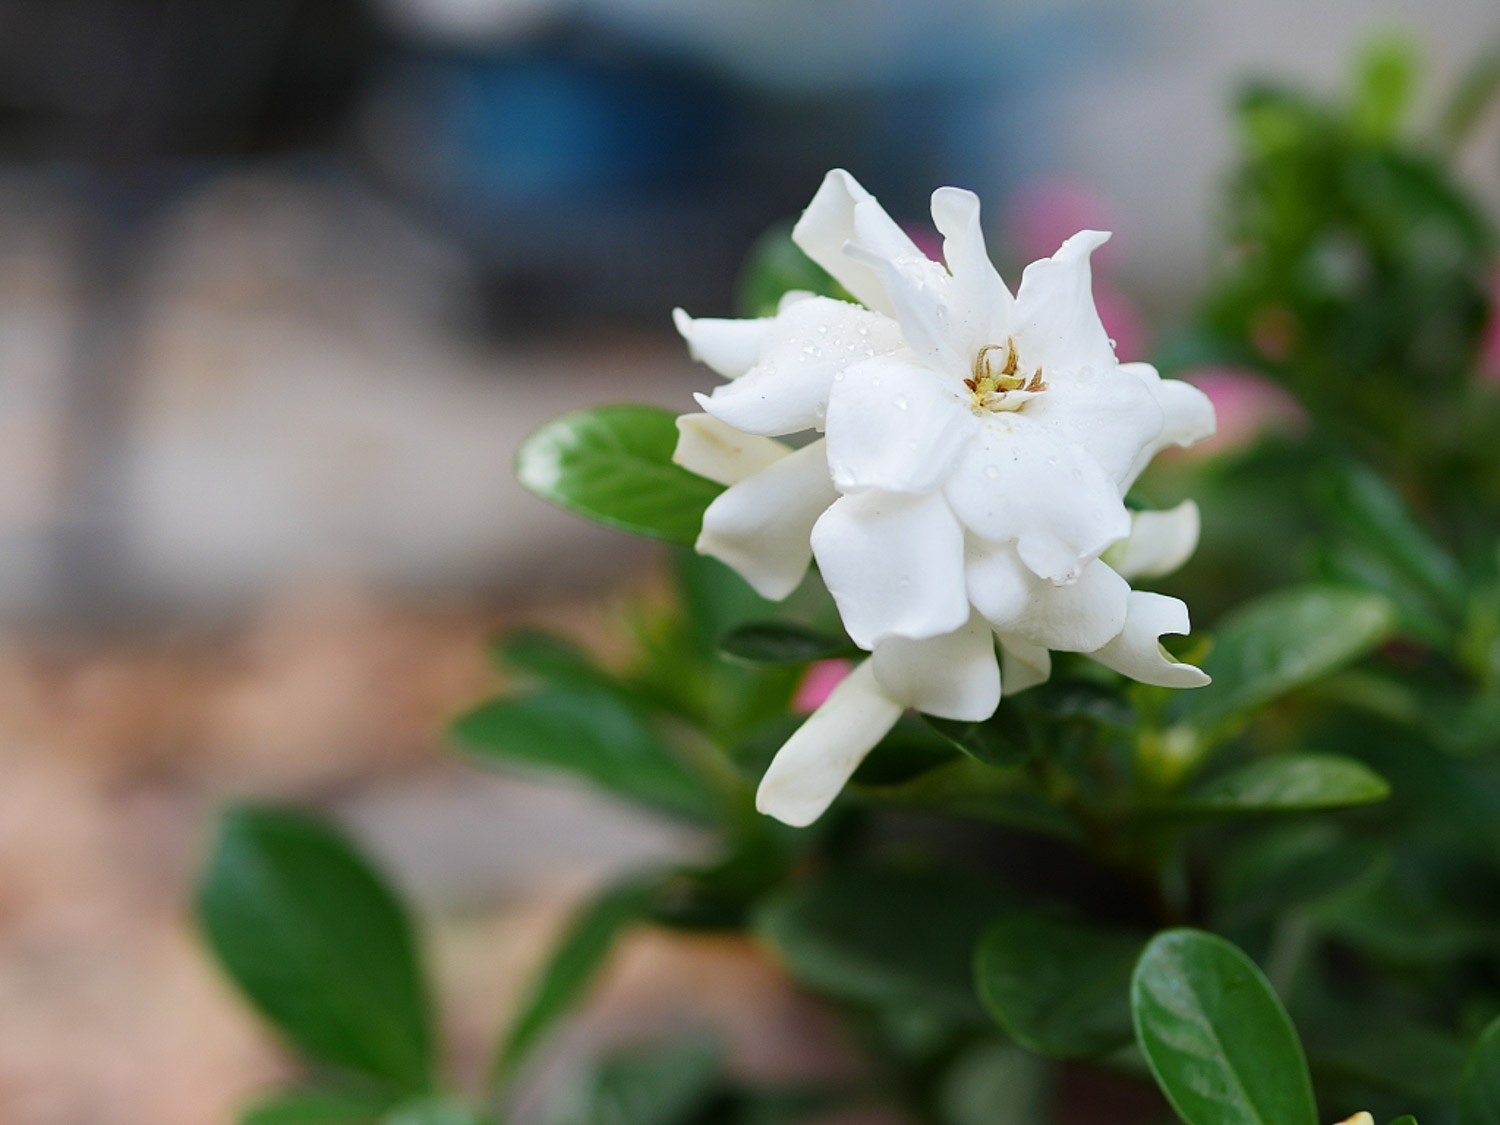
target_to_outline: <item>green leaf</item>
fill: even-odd
[[[646,914],[654,879],[635,879],[610,888],[579,910],[534,982],[496,1057],[496,1075],[511,1075],[544,1035],[574,1006],[593,983],[621,933]]]
[[[461,1103],[445,1098],[427,1098],[399,1105],[380,1121],[380,1125],[494,1125],[493,1119]]]
[[[1050,1120],[1052,1064],[1012,1043],[997,1038],[982,1042],[960,1055],[944,1074],[936,1094],[938,1117],[942,1125],[1031,1125]]]
[[[582,649],[566,640],[537,630],[519,629],[508,633],[496,639],[492,646],[492,656],[503,669],[521,671],[543,683],[562,688],[584,687],[610,691],[622,691],[623,687]]]
[[[858,650],[846,641],[794,623],[786,622],[753,622],[733,628],[719,640],[719,649],[722,654],[743,663],[755,665],[801,664],[834,657],[858,655]]]
[[[420,973],[411,924],[393,891],[341,835],[315,819],[282,808],[234,809],[223,818],[216,847],[198,891],[197,909],[207,940],[225,969],[275,1028],[312,1059],[382,1079],[402,1092],[424,1093],[431,1083],[432,1035],[428,997]]]
[[[578,688],[570,691],[548,690],[527,697],[489,701],[462,716],[451,726],[451,736],[484,763],[562,772],[584,780],[608,792],[696,821],[712,821],[718,805],[708,786],[665,746],[635,708],[614,694]]]
[[[1459,1095],[1460,1125],[1500,1125],[1500,1019],[1496,1019],[1483,1032],[1470,1055],[1462,1077]]]
[[[906,1008],[977,1020],[984,1018],[972,984],[972,952],[984,927],[1006,907],[1005,899],[988,884],[951,872],[903,872],[842,869],[780,893],[764,905],[757,920],[757,930],[783,960],[792,976],[808,987],[842,998],[884,1007]]]
[[[1415,53],[1408,37],[1397,35],[1382,35],[1365,44],[1359,55],[1350,110],[1350,123],[1356,134],[1368,140],[1389,141],[1395,136],[1402,117],[1410,103],[1417,69]]]
[[[1320,1075],[1332,1070],[1354,1078],[1366,1085],[1401,1097],[1408,1104],[1413,1100],[1450,1101],[1459,1087],[1468,1045],[1446,1029],[1408,1022],[1377,1006],[1333,1008],[1306,1032],[1307,1051]]]
[[[722,490],[722,486],[695,475],[671,462],[677,439],[676,414],[658,407],[615,405],[568,413],[545,424],[523,441],[516,456],[516,475],[522,484],[544,500],[609,526],[690,546],[697,539],[705,509]]]
[[[1367,766],[1354,759],[1332,754],[1290,753],[1255,760],[1209,781],[1192,793],[1164,807],[1172,813],[1223,816],[1260,813],[1306,811],[1357,806],[1383,800],[1390,795],[1390,785]]]
[[[1416,1118],[1412,1115],[1408,1114],[1400,1117],[1392,1121],[1390,1125],[1418,1125]]]
[[[1325,820],[1281,824],[1248,841],[1217,866],[1214,919],[1216,928],[1222,929],[1265,919],[1279,912],[1323,900],[1374,876],[1389,864],[1389,850],[1371,841],[1345,835],[1338,826]]]
[[[998,767],[1008,767],[1022,764],[1036,752],[1036,745],[1026,724],[1013,703],[1002,704],[990,718],[976,722],[951,720],[923,714],[922,719],[950,743],[976,760]]]
[[[979,994],[993,1016],[1017,1042],[1036,1052],[1061,1057],[1086,1057],[1106,1053],[1131,1041],[1132,1027],[1129,999],[1131,975],[1143,943],[1138,937],[1030,914],[1015,914],[1001,919],[986,932],[977,949],[975,973]]]
[[[585,1079],[574,1084],[563,1104],[547,1116],[547,1125],[688,1125],[714,1098],[723,1066],[722,1048],[712,1039],[696,1034],[652,1051],[616,1055],[599,1064]]]
[[[1294,1027],[1264,975],[1236,946],[1214,935],[1191,929],[1175,929],[1158,934],[1146,947],[1132,981],[1132,1002],[1137,1040],[1156,1081],[1186,1125],[1319,1125],[1307,1064]]]
[[[301,1087],[279,1091],[258,1100],[242,1112],[239,1119],[240,1125],[373,1125],[393,1103],[391,1091],[348,1088],[340,1086],[320,1087]]]
[[[741,272],[736,303],[744,317],[763,317],[775,315],[781,298],[789,291],[798,290],[847,301],[854,300],[833,277],[806,256],[791,239],[792,222],[776,223],[758,239],[747,255]]]
[[[1196,727],[1207,728],[1234,719],[1286,693],[1310,683],[1364,656],[1390,635],[1394,613],[1388,599],[1361,591],[1334,587],[1307,586],[1286,590],[1255,600],[1232,616],[1220,629],[1203,669],[1213,677],[1211,685],[1175,696],[1173,713]]]

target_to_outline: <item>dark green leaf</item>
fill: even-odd
[[[1005,908],[1005,900],[989,885],[951,872],[909,873],[867,870],[836,871],[781,893],[765,904],[758,919],[758,931],[784,961],[792,976],[809,987],[838,997],[881,1006],[910,1008],[967,1018],[984,1018],[972,985],[972,952],[984,927]]]
[[[724,655],[747,664],[799,664],[835,657],[856,655],[859,651],[842,638],[832,637],[798,624],[786,622],[754,622],[733,628],[719,640],[719,649]]]
[[[686,471],[671,461],[677,442],[676,414],[656,407],[615,405],[565,414],[543,425],[523,442],[516,456],[516,475],[523,485],[545,500],[612,527],[688,545],[697,539],[704,511],[723,487]]]
[[[621,690],[620,685],[581,648],[561,638],[535,630],[522,629],[505,634],[493,643],[493,656],[504,669],[521,671],[546,684],[562,688],[582,687],[614,691]]]
[[[1496,1019],[1483,1032],[1470,1055],[1462,1076],[1459,1099],[1461,1125],[1500,1125],[1500,1019]]]
[[[1337,825],[1321,820],[1281,825],[1250,840],[1219,866],[1215,899],[1215,925],[1221,929],[1267,918],[1275,913],[1325,899],[1376,875],[1389,861],[1387,850],[1372,841],[1346,836]]]
[[[663,744],[633,706],[611,693],[579,689],[570,691],[547,690],[529,697],[491,701],[458,718],[451,728],[451,736],[483,761],[501,765],[562,772],[585,780],[607,791],[694,820],[712,820],[717,803],[705,783]]]
[[[411,924],[390,888],[341,835],[313,818],[279,808],[240,808],[223,817],[218,842],[198,892],[198,912],[208,942],[229,974],[278,1030],[312,1059],[384,1079],[402,1092],[425,1092],[431,1081],[432,1036],[427,995],[419,970]]]
[[[653,881],[640,878],[612,887],[577,913],[534,982],[501,1047],[496,1063],[496,1074],[505,1075],[512,1073],[544,1035],[575,1005],[594,981],[621,933],[646,913]]]
[[[1132,971],[1144,942],[1135,936],[1029,914],[1015,914],[1001,919],[984,934],[976,954],[976,981],[979,994],[996,1020],[1022,1045],[1040,1053],[1062,1057],[1086,1057],[1105,1053],[1130,1042],[1132,1027],[1129,997]]]
[[[1186,1125],[1318,1125],[1318,1116],[1302,1047],[1288,1016],[1260,970],[1235,945],[1203,931],[1180,929],[1163,932],[1150,941],[1136,969],[1132,985],[1132,1003],[1138,1043],[1160,1087]]]
[[[1400,1117],[1392,1121],[1390,1125],[1418,1125],[1416,1118],[1412,1115],[1408,1114]]]
[[[1249,603],[1221,626],[1204,668],[1214,679],[1209,686],[1176,695],[1174,710],[1179,717],[1202,729],[1230,720],[1347,665],[1372,650],[1390,634],[1394,616],[1390,603],[1383,597],[1356,590],[1309,586],[1278,592]]]
[[[922,715],[925,722],[960,750],[981,762],[998,767],[1015,766],[1027,760],[1037,749],[1026,724],[1013,704],[1003,703],[989,719],[977,722],[965,722]]]
[[[1401,1097],[1409,1105],[1413,1100],[1450,1101],[1458,1088],[1466,1057],[1466,1044],[1445,1029],[1404,1021],[1375,1006],[1332,1010],[1307,1036],[1308,1051],[1314,1067],[1324,1074],[1331,1069],[1353,1077],[1369,1086]]]
[[[714,1097],[723,1067],[722,1050],[713,1040],[698,1034],[647,1053],[620,1054],[606,1060],[582,1081],[574,1084],[566,1101],[548,1119],[547,1125],[687,1125]]]
[[[1356,759],[1329,754],[1294,753],[1258,759],[1211,780],[1192,793],[1166,807],[1169,811],[1197,815],[1232,815],[1316,810],[1357,806],[1385,799],[1391,793],[1388,783]]]
[[[287,1089],[262,1098],[243,1111],[240,1116],[240,1125],[374,1125],[394,1101],[390,1091],[369,1090],[329,1086]]]

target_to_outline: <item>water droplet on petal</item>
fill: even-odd
[[[842,369],[835,373],[834,378],[834,382],[842,382],[845,378],[845,373]]]
[[[899,410],[906,410],[908,407],[908,401],[905,395],[898,394],[892,397],[892,404]]]
[[[984,467],[983,472],[988,479],[994,480],[999,478],[1001,474],[999,467],[993,464],[989,464]]]

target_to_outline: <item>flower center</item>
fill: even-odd
[[[979,349],[974,361],[971,377],[964,380],[965,386],[972,392],[974,409],[997,412],[1018,410],[1027,400],[1048,388],[1038,366],[1029,378],[1019,371],[1019,358],[1013,336],[1008,336],[1005,344],[988,344]]]

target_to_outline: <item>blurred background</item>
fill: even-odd
[[[480,775],[442,750],[443,720],[494,686],[483,643],[500,626],[544,623],[609,652],[622,591],[650,599],[659,559],[653,549],[547,508],[513,483],[510,459],[528,429],[571,406],[632,399],[682,408],[710,382],[671,333],[669,311],[733,315],[737,266],[768,225],[796,216],[829,166],[846,166],[919,233],[931,188],[952,182],[978,190],[1006,277],[1084,225],[1119,232],[1099,262],[1099,302],[1125,359],[1147,357],[1227,253],[1213,233],[1232,144],[1228,110],[1242,79],[1268,76],[1333,90],[1355,48],[1376,32],[1410,35],[1438,92],[1500,36],[1494,0],[1132,0],[214,0],[5,0],[0,5],[0,1049],[0,1120],[23,1125],[216,1122],[282,1071],[278,1053],[197,950],[184,899],[215,808],[231,797],[277,795],[328,807],[370,844],[423,909],[455,1018],[456,1067],[473,1072],[496,1019],[577,894],[608,872],[696,844],[579,793]],[[817,1016],[751,957],[659,938],[633,944],[577,1037],[606,1036],[623,1021],[718,1020],[747,1069],[842,1065],[815,1050]],[[1500,198],[1492,141],[1465,174],[1494,214]]]

